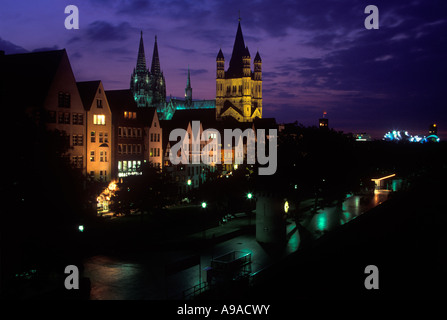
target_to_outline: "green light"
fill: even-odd
[[[325,212],[323,212],[317,215],[317,217],[316,226],[317,224],[317,229],[322,231],[326,229],[327,225],[327,213]]]
[[[192,182],[190,178],[189,180],[188,178],[187,185],[190,186]]]
[[[78,228],[79,231],[82,232],[84,231],[84,226],[83,225],[79,225]]]
[[[201,204],[202,208],[206,209],[205,208],[207,207],[207,203],[206,202],[202,202]]]
[[[252,199],[253,195],[252,193],[248,193],[247,196],[248,199]]]

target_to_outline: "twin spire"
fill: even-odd
[[[141,30],[139,48],[137,62],[137,66],[136,71],[139,72],[144,72],[147,70],[146,63],[143,40],[143,33]],[[150,72],[153,74],[159,74],[161,73],[160,62],[159,58],[157,40],[157,36],[155,36],[155,40],[153,53],[152,60],[151,68]]]

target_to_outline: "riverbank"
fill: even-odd
[[[447,299],[445,288],[447,284],[447,233],[445,229],[447,218],[444,199],[446,190],[442,177],[420,180],[418,185],[407,192],[400,194],[331,232],[324,235],[307,247],[292,254],[263,272],[256,280],[247,298],[254,299],[344,299]],[[379,290],[365,290],[364,282],[366,277],[365,268],[369,265],[376,265],[379,271]]]

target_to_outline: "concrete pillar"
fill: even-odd
[[[261,243],[270,244],[281,244],[286,242],[286,224],[284,206],[285,200],[277,196],[266,193],[256,194],[256,240]]]

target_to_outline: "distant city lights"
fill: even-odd
[[[417,142],[421,143],[432,142],[439,142],[440,140],[438,136],[433,134],[426,137],[426,136],[417,135],[413,136],[408,133],[408,131],[395,130],[391,131],[390,131],[385,134],[383,140],[390,141],[402,141]]]

